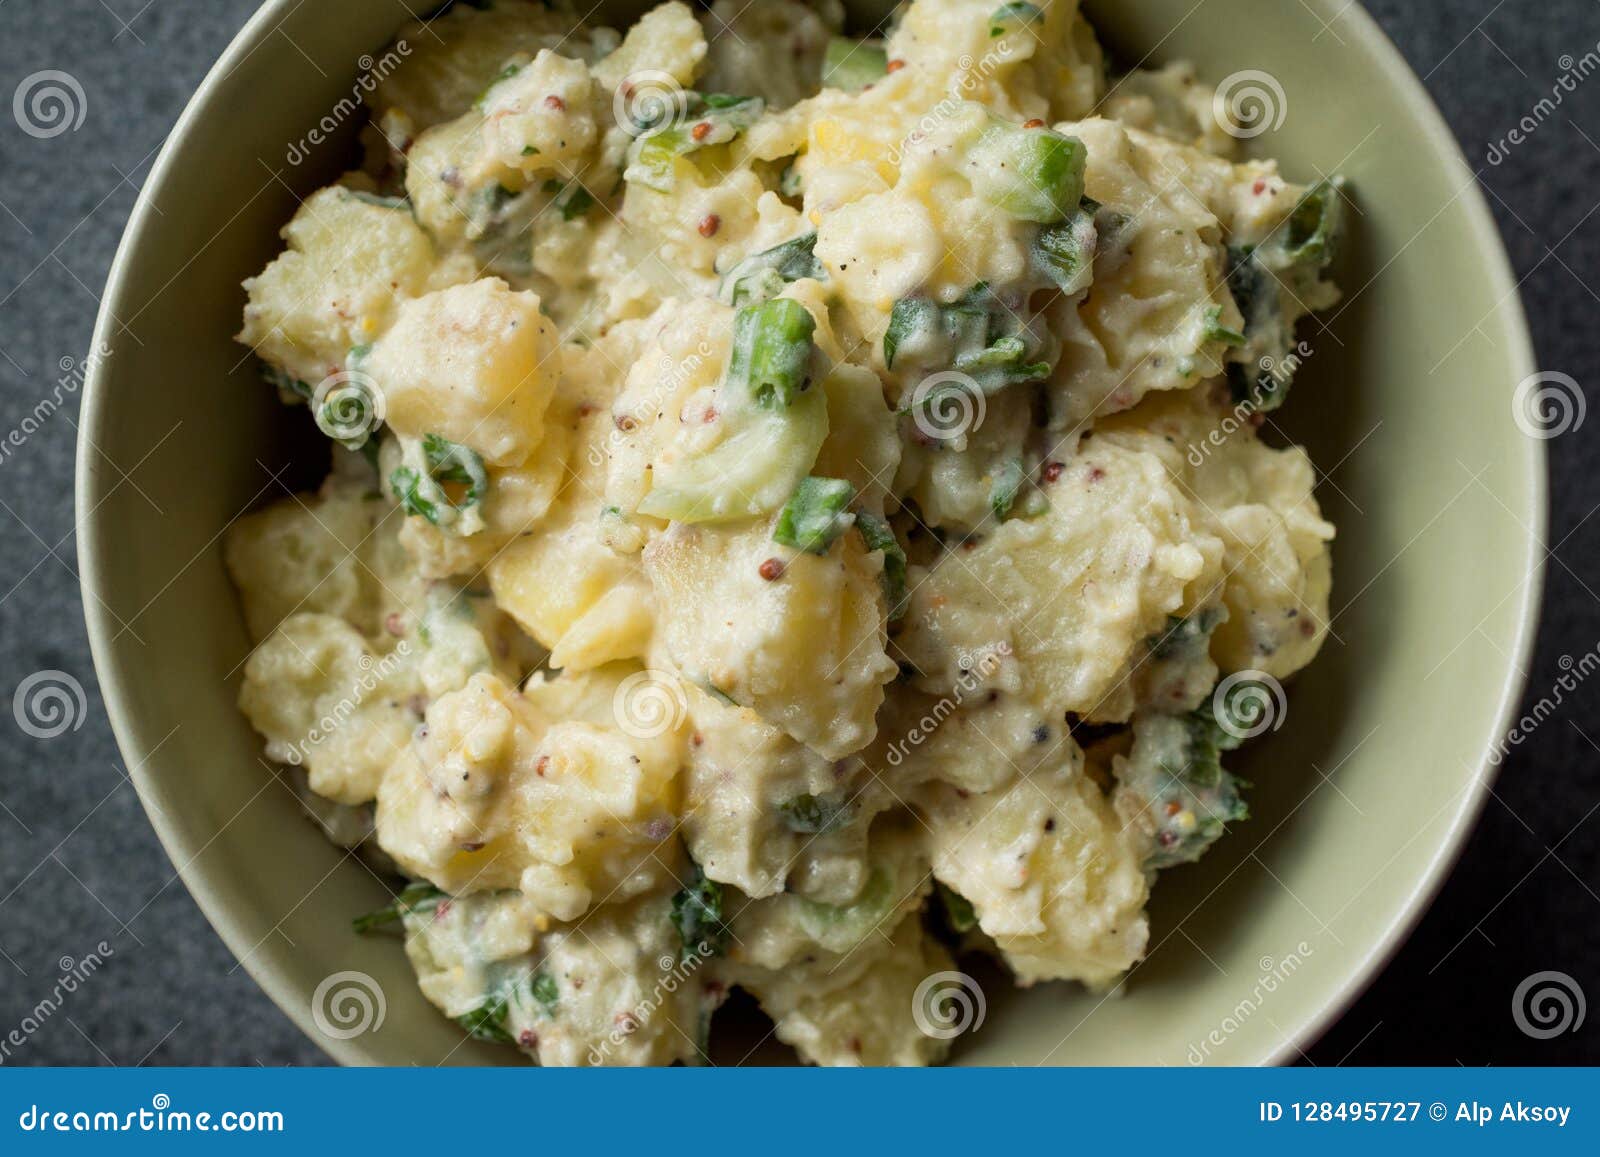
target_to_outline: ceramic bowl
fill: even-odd
[[[1312,349],[1277,426],[1312,449],[1324,512],[1337,523],[1333,633],[1319,661],[1292,684],[1282,728],[1254,744],[1239,770],[1253,783],[1252,816],[1196,866],[1164,874],[1154,894],[1150,954],[1115,999],[1060,984],[1013,992],[986,982],[987,1018],[954,1057],[968,1064],[1249,1064],[1292,1059],[1350,1002],[1401,941],[1448,871],[1485,798],[1496,744],[1517,701],[1537,616],[1545,500],[1543,444],[1512,417],[1517,387],[1535,372],[1529,339],[1505,253],[1469,168],[1422,86],[1367,14],[1344,0],[1227,0],[1227,19],[1193,14],[1190,0],[1111,0],[1086,5],[1109,49],[1123,65],[1191,59],[1209,81],[1264,73],[1278,124],[1249,143],[1299,181],[1343,171],[1356,207],[1339,274],[1346,301],[1302,330]],[[351,1063],[502,1062],[514,1054],[463,1039],[421,996],[395,939],[351,935],[349,918],[382,902],[382,883],[308,824],[234,704],[248,640],[220,555],[222,531],[244,511],[315,482],[319,461],[231,337],[239,327],[243,279],[273,257],[298,198],[333,179],[355,154],[355,118],[311,136],[410,13],[408,0],[274,1],[250,20],[188,105],[145,185],[112,270],[95,339],[104,349],[85,387],[77,483],[85,606],[102,692],[133,779],[165,847],[211,923],[264,990],[336,1060]],[[312,1018],[312,996],[327,977],[351,970],[369,975],[385,996],[382,1025],[358,1035],[329,1035]],[[634,6],[603,2],[600,14],[622,27]]]

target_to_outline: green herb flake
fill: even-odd
[[[817,233],[810,232],[747,257],[736,264],[724,275],[719,287],[719,298],[725,303],[739,307],[764,303],[780,294],[785,285],[804,278],[823,279],[825,271],[813,252]]]
[[[989,507],[998,520],[1003,521],[1010,515],[1026,477],[1026,471],[1021,457],[1010,457],[1003,461],[994,473],[989,494]]]
[[[505,1025],[509,1008],[508,999],[502,994],[488,996],[481,1005],[455,1018],[456,1022],[474,1039],[499,1044],[512,1044],[516,1043]]]
[[[671,920],[680,937],[683,947],[682,958],[686,960],[694,956],[717,956],[725,952],[730,931],[723,918],[723,887],[706,877],[698,864],[694,866],[690,882],[673,896],[671,903]]]
[[[559,1002],[559,986],[554,976],[542,970],[534,974],[528,989],[532,996],[544,1009],[548,1014],[553,1015]]]
[[[1088,289],[1093,280],[1093,263],[1099,244],[1099,235],[1094,216],[1100,207],[1087,198],[1080,200],[1079,210],[1064,222],[1041,227],[1032,250],[1035,267],[1052,281],[1065,295],[1074,296]]]
[[[836,796],[818,796],[806,793],[779,804],[779,812],[788,830],[799,834],[826,835],[841,830],[855,820],[856,808],[853,799]]]
[[[352,919],[352,928],[359,933],[365,933],[403,920],[406,916],[435,912],[440,905],[450,898],[446,893],[426,881],[414,881],[407,884],[391,903],[374,911]]]
[[[408,515],[419,515],[435,526],[449,526],[464,511],[479,503],[487,492],[490,480],[480,454],[466,446],[430,432],[423,437],[422,450],[427,469],[425,473],[410,466],[401,466],[390,474],[390,487]],[[454,500],[444,488],[444,483],[465,487],[460,501]]]
[[[405,196],[388,196],[357,189],[346,189],[347,194],[356,200],[377,207],[393,210],[410,210],[410,201]]]
[[[978,921],[973,905],[964,897],[942,883],[936,882],[935,886],[946,924],[952,932],[963,935],[977,927]]]
[[[1203,326],[1203,340],[1208,343],[1216,342],[1235,347],[1245,346],[1247,340],[1244,333],[1230,328],[1221,323],[1222,306],[1211,306],[1205,312]]]

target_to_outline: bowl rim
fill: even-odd
[[[169,793],[145,768],[139,726],[122,688],[127,677],[108,608],[91,595],[109,574],[97,509],[109,490],[92,466],[105,414],[111,356],[87,358],[75,460],[76,541],[83,608],[95,673],[115,739],[148,820],[180,878],[215,932],[271,1001],[316,1045],[341,1065],[371,1064],[371,1059],[357,1040],[331,1040],[315,1030],[308,1002],[278,967],[251,951],[252,939],[195,863],[202,848],[159,805]],[[1490,279],[1511,344],[1505,356],[1523,379],[1537,372],[1537,359],[1517,281],[1505,244],[1459,142],[1424,84],[1361,1],[1308,0],[1328,21],[1344,14],[1356,25],[1347,31],[1416,112],[1420,128],[1460,178],[1472,177],[1459,199],[1478,250],[1489,260],[1480,271]],[[1459,859],[1488,798],[1498,769],[1485,750],[1426,868],[1412,884],[1409,896],[1331,994],[1285,1029],[1282,1042],[1256,1060],[1274,1066],[1294,1060],[1348,1010],[1407,941]],[[118,342],[117,308],[128,293],[132,267],[159,190],[166,185],[193,124],[208,113],[225,78],[269,36],[273,27],[299,0],[265,0],[232,39],[185,104],[137,196],[110,267],[94,327],[92,350],[115,350]],[[1548,516],[1548,452],[1543,442],[1529,437],[1526,456],[1529,501],[1522,593],[1517,601],[1514,645],[1501,676],[1495,731],[1503,734],[1511,725],[1525,689],[1543,602]]]

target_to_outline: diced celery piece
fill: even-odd
[[[835,37],[829,41],[825,53],[822,75],[822,86],[850,92],[857,92],[887,75],[887,52],[880,41]]]
[[[968,175],[977,194],[1016,217],[1046,225],[1062,221],[1078,208],[1084,189],[1085,149],[1081,141],[1046,128],[1028,129],[998,121],[983,130],[968,152]]]
[[[810,471],[828,431],[827,399],[820,390],[798,394],[788,406],[733,405],[722,415],[729,428],[727,436],[707,453],[654,464],[653,488],[637,508],[642,514],[689,523],[734,521],[769,514],[781,508]]]

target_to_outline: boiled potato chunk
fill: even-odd
[[[858,533],[846,533],[822,556],[795,551],[772,542],[770,527],[765,523],[739,530],[676,524],[653,540],[644,553],[645,571],[655,595],[660,636],[673,665],[692,682],[753,710],[762,718],[828,758],[840,758],[864,747],[875,733],[874,717],[897,667],[885,653],[886,612],[879,577],[883,556],[867,553]],[[763,565],[777,558],[782,572],[775,578],[763,577]]]
[[[1314,494],[1316,473],[1302,447],[1273,448],[1261,441],[1254,427],[1202,396],[1154,399],[1134,413],[1106,423],[1104,438],[1164,458],[1187,479],[1184,484],[1224,545],[1222,600],[1228,613],[1213,635],[1211,656],[1224,671],[1257,670],[1283,680],[1311,662],[1329,632],[1333,526],[1323,518]]]
[[[989,794],[972,794],[946,784],[931,785],[919,799],[929,835],[934,875],[973,905],[982,931],[992,938],[1022,985],[1048,979],[1072,979],[1097,987],[1112,984],[1143,955],[1148,933],[1144,907],[1148,890],[1138,838],[1128,833],[1097,785],[1084,774],[1082,753],[1067,739],[1054,766],[1040,768]]]
[[[306,198],[282,234],[289,247],[257,276],[244,282],[249,299],[238,340],[252,347],[260,356],[312,390],[326,377],[343,369],[350,348],[371,343],[388,328],[401,301],[425,292],[436,268],[433,244],[404,208],[381,204],[344,186],[329,186]]]
[[[553,924],[517,892],[491,892],[459,897],[405,920],[406,949],[425,995],[447,1016],[470,1021],[497,1012],[496,1028],[538,1063],[545,1066],[664,1065],[677,1061],[700,1062],[705,1026],[722,993],[709,977],[679,962],[668,898],[660,893],[593,912],[576,924]]]
[[[682,717],[668,713],[664,728],[629,726],[622,704],[640,683],[624,684],[638,670],[621,667],[562,678],[582,681],[579,692],[593,707],[588,719],[556,717],[542,702],[554,684],[537,675],[522,694],[493,674],[475,675],[463,689],[440,698],[428,707],[427,725],[385,777],[378,796],[379,841],[405,870],[454,893],[514,887],[556,919],[575,919],[596,904],[642,894],[664,883],[676,858],[669,843],[678,801],[677,775],[682,761]],[[614,708],[611,719],[594,723],[597,713]]]
[[[898,641],[931,693],[946,693],[981,656],[1000,653],[984,683],[1024,696],[1057,722],[1069,711],[1094,721],[1126,721],[1136,704],[1130,669],[1146,655],[1146,641],[1190,603],[1204,600],[1219,579],[1223,547],[1186,491],[1177,470],[1160,456],[1092,436],[1043,492],[1050,506],[1041,516],[1005,521],[971,550],[947,554],[932,569],[914,577],[909,626]]]
[[[654,598],[637,553],[617,550],[607,532],[627,533],[620,512],[609,514],[604,492],[604,446],[616,430],[608,411],[596,408],[580,419],[567,482],[539,533],[516,538],[491,560],[486,571],[496,599],[534,638],[551,650],[551,666],[575,672],[618,659],[642,658],[649,652],[654,626]]]
[[[950,1041],[942,1035],[931,1035],[919,1022],[919,998],[928,999],[924,983],[936,974],[954,970],[947,952],[925,932],[914,913],[889,930],[874,934],[853,951],[839,956],[819,951],[778,971],[750,968],[734,969],[735,982],[753,993],[776,1025],[776,1037],[795,1048],[803,1060],[819,1065],[844,1066],[927,1065],[945,1056]],[[938,1027],[921,1012],[922,1022]]]
[[[318,613],[346,618],[364,635],[377,635],[390,614],[421,609],[421,591],[396,536],[402,519],[395,507],[378,495],[370,479],[354,472],[335,470],[317,493],[285,498],[232,524],[224,537],[224,561],[241,597],[251,638],[259,643],[285,618],[297,612]]]
[[[405,751],[420,718],[411,701],[423,688],[414,666],[404,662],[404,653],[375,654],[351,625],[330,615],[301,613],[290,616],[253,651],[245,666],[239,706],[254,727],[266,738],[268,758],[306,767],[312,791],[343,804],[362,804],[374,798],[386,769]]]
[[[542,439],[545,415],[559,375],[554,326],[540,313],[538,296],[512,290],[497,278],[486,278],[413,299],[399,310],[392,331],[377,343],[362,366],[378,383],[386,403],[385,421],[399,434],[419,439],[431,433],[474,449],[493,465],[514,467],[525,460]]]

